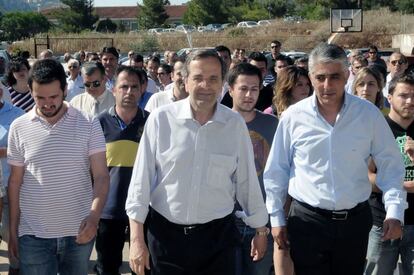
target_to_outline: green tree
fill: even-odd
[[[229,12],[229,8],[231,8],[231,1],[213,0],[208,1],[202,0],[193,0],[188,3],[188,7],[186,12],[184,15],[183,22],[187,24],[200,25],[204,25],[212,23],[223,23],[228,22]]]
[[[108,18],[99,22],[96,28],[96,31],[101,32],[112,32],[112,33],[116,32],[117,28],[117,24],[116,24],[110,19]]]
[[[64,8],[60,10],[55,13],[59,23],[58,27],[65,32],[80,32],[86,29],[92,30],[99,17],[94,14],[93,0],[61,0],[62,3],[68,6],[68,8]]]
[[[396,3],[396,5],[401,12],[409,14],[414,14],[414,1],[412,0],[397,0]]]
[[[38,33],[46,32],[50,29],[50,24],[45,16],[36,12],[10,12],[2,16],[0,24],[0,28],[3,30],[3,37],[5,40],[12,41],[20,40],[24,38],[28,38],[33,36]]]
[[[147,29],[151,28],[160,27],[164,25],[169,16],[167,14],[164,6],[170,4],[168,0],[143,0],[143,5],[138,5],[138,24],[140,29]]]

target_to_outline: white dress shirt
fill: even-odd
[[[368,162],[371,155],[377,167],[376,185],[385,193],[383,197],[388,218],[396,218],[403,222],[404,210],[407,206],[406,199],[406,192],[402,190],[405,171],[401,156],[392,133],[382,114],[376,106],[367,101],[346,93],[344,103],[338,115],[334,126],[330,125],[318,111],[315,95],[303,100],[296,104],[289,107],[284,113],[279,123],[264,172],[264,183],[266,191],[266,203],[273,227],[285,225],[284,207],[287,191],[292,198],[318,208],[330,210],[339,210],[350,209],[369,198],[372,188],[368,178]]]
[[[175,98],[173,94],[173,87],[170,88],[170,89],[160,92],[153,94],[148,101],[145,107],[145,110],[151,113],[152,111],[161,106],[163,106],[174,102]]]
[[[69,76],[67,79],[67,92],[66,101],[68,101],[68,102],[77,95],[83,93],[85,88],[84,85],[83,81],[83,77],[79,74],[74,80]]]
[[[218,103],[212,118],[205,125],[200,125],[193,117],[188,98],[158,108],[148,117],[135,162],[126,204],[126,210],[129,217],[143,224],[147,215],[149,204],[155,210],[171,222],[184,225],[206,223],[212,220],[221,218],[232,213],[236,197],[247,215],[244,220],[252,229],[267,225],[268,218],[256,173],[252,145],[246,125],[241,116]]]

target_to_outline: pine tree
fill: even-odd
[[[139,5],[138,16],[138,23],[140,29],[146,29],[160,27],[164,25],[169,16],[167,14],[165,10],[165,6],[170,4],[168,0],[143,0],[143,5]]]
[[[100,18],[93,13],[94,8],[93,5],[93,0],[61,0],[61,2],[69,7],[61,10],[56,13],[56,16],[59,22],[60,27],[63,31],[70,32],[79,32],[85,29],[93,30],[95,22]]]

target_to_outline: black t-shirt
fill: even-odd
[[[414,165],[409,158],[404,152],[404,147],[406,140],[406,136],[409,136],[414,139],[414,123],[411,124],[407,129],[403,129],[402,127],[392,120],[387,116],[386,119],[393,133],[403,158],[406,172],[405,177],[405,181],[410,181],[414,180]],[[374,224],[378,226],[382,226],[386,214],[382,200],[382,193],[375,193],[373,192],[370,197],[369,202],[371,207],[373,218]],[[408,207],[405,211],[404,220],[404,224],[409,225],[414,225],[414,193],[408,193],[407,196]]]

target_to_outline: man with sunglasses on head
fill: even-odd
[[[85,62],[82,67],[81,71],[84,82],[85,89],[85,93],[75,96],[70,102],[72,106],[87,113],[88,115],[96,116],[105,111],[106,111],[115,104],[115,100],[114,96],[111,91],[106,88],[105,70],[102,64],[98,62]]]
[[[386,78],[386,84],[384,88],[383,89],[383,93],[386,98],[388,96],[389,86],[390,82],[395,78],[399,77],[404,74],[408,67],[408,61],[406,57],[406,56],[399,52],[395,52],[393,53],[392,53],[389,60],[388,67],[389,73]]]
[[[80,73],[80,64],[78,60],[74,59],[70,59],[67,64],[68,64],[68,66],[69,76],[67,77],[68,89],[67,95],[66,97],[66,101],[69,101],[77,95],[82,93],[84,92],[84,88],[83,79]]]

